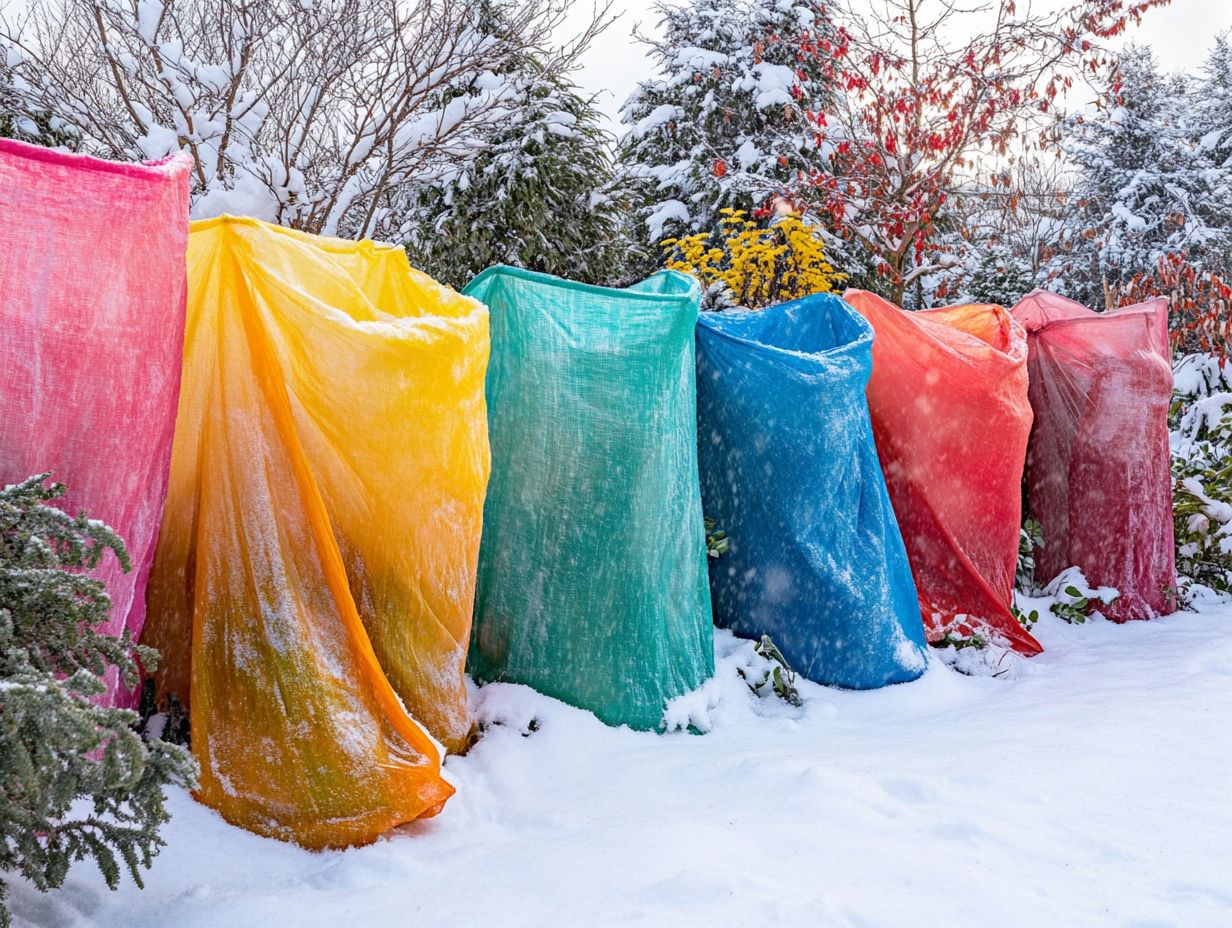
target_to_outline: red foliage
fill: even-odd
[[[850,18],[828,50],[835,61],[836,114],[810,113],[818,125],[818,144],[831,149],[830,167],[805,179],[792,195],[830,218],[838,232],[863,243],[898,298],[914,276],[947,267],[951,259],[930,253],[939,212],[961,172],[972,167],[980,154],[1002,156],[1029,131],[1038,130],[1037,145],[1048,142],[1059,99],[1083,70],[1117,90],[1115,58],[1097,42],[1121,34],[1151,8],[1166,6],[1171,0],[1086,0],[1056,13],[1017,15],[1014,0],[991,0],[984,29],[964,43],[950,43],[950,32],[968,33],[972,14],[956,0],[888,0],[885,7]],[[961,26],[950,22],[957,13],[964,14]]]
[[[1111,302],[1122,306],[1135,304],[1158,295],[1170,298],[1170,336],[1173,349],[1179,352],[1201,351],[1213,354],[1226,361],[1232,355],[1232,284],[1213,273],[1201,271],[1189,262],[1185,254],[1175,253],[1161,257],[1154,272],[1140,274],[1134,277],[1129,284],[1110,295]]]

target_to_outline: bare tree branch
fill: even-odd
[[[21,113],[55,117],[80,136],[83,149],[111,158],[155,158],[181,147],[194,157],[196,215],[240,210],[308,231],[347,235],[398,235],[397,206],[416,186],[434,182],[458,159],[475,156],[507,116],[515,93],[506,77],[524,56],[534,54],[554,69],[570,69],[611,19],[610,0],[602,1],[576,35],[561,42],[558,32],[574,0],[494,0],[486,5],[462,0],[30,0],[21,19],[0,13],[0,75]]]

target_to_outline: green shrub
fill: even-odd
[[[141,887],[140,868],[149,866],[163,843],[157,829],[168,820],[163,789],[166,784],[194,785],[196,764],[182,748],[160,741],[147,744],[134,728],[137,713],[100,706],[91,701],[105,690],[103,675],[113,666],[130,687],[138,681],[138,663],[149,671],[156,661],[156,652],[135,644],[127,633],[118,638],[96,631],[108,618],[111,603],[102,582],[87,575],[110,550],[127,571],[130,563],[122,541],[107,526],[82,514],[74,518],[46,504],[65,495],[63,485],[45,485],[46,474],[0,489],[0,870],[20,874],[43,892],[61,886],[72,862],[93,858],[111,889],[117,887],[123,867]],[[10,925],[5,884],[0,881],[0,926]]]
[[[764,635],[754,646],[754,652],[760,660],[755,666],[742,667],[737,670],[752,692],[759,696],[765,696],[771,693],[788,704],[797,707],[802,706],[802,699],[795,685],[796,674],[780,651],[768,635]]]
[[[1020,529],[1020,536],[1016,575],[1016,586],[1026,592],[1030,592],[1036,589],[1035,567],[1035,551],[1045,549],[1041,523],[1036,519],[1027,517]]]
[[[1178,389],[1172,406],[1174,491],[1173,496],[1174,526],[1177,548],[1177,570],[1183,582],[1201,584],[1221,592],[1232,592],[1232,368],[1210,356],[1190,355],[1177,364]]]
[[[706,536],[707,551],[709,558],[717,558],[730,551],[730,540],[725,531],[718,528],[713,518],[706,516],[704,520]]]

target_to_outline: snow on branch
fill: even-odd
[[[392,206],[412,186],[429,183],[484,147],[493,129],[507,119],[514,91],[501,74],[528,52],[550,56],[555,67],[569,69],[607,20],[606,8],[599,8],[578,36],[562,45],[553,41],[572,0],[495,0],[484,5],[458,0],[386,2],[379,0],[31,0],[20,15],[0,16],[0,79],[20,115],[52,115],[78,138],[83,149],[110,158],[149,160],[183,148],[194,157],[194,216],[243,213],[315,233],[381,237],[398,231]]]

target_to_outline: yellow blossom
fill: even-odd
[[[663,241],[667,267],[693,275],[708,289],[719,281],[725,285],[733,303],[750,308],[759,308],[816,293],[829,292],[845,276],[835,272],[826,260],[823,244],[817,230],[795,214],[788,214],[765,228],[746,218],[743,210],[723,209],[718,231],[713,235],[702,233]]]

